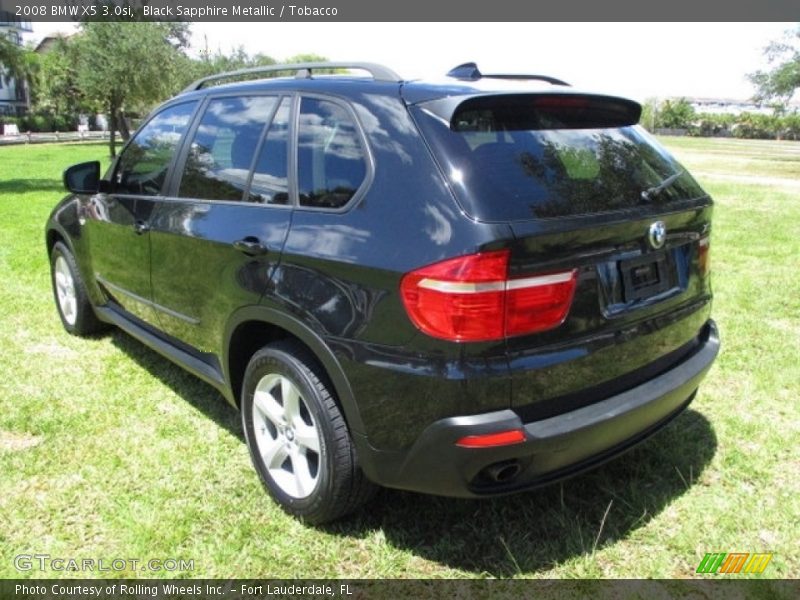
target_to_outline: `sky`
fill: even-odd
[[[333,60],[377,62],[386,65],[406,79],[438,77],[462,62],[476,62],[483,73],[531,73],[552,75],[580,88],[626,96],[641,101],[653,97],[708,97],[746,100],[755,93],[745,74],[769,67],[763,53],[764,47],[798,25],[794,23],[287,23],[193,23],[192,43],[194,53],[205,47],[226,53],[241,45],[249,54],[262,53],[279,60],[301,53],[315,53]],[[71,32],[75,27],[68,23],[36,23],[25,39],[35,41],[56,31]]]

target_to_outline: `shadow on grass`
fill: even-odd
[[[0,180],[0,194],[6,194],[34,192],[60,192],[67,193],[61,181],[53,179],[11,179],[9,180]]]
[[[190,374],[153,350],[118,329],[112,329],[110,334],[113,344],[179,396],[244,443],[244,436],[238,411],[231,406],[215,388]]]
[[[653,437],[622,456],[588,473],[542,488],[510,496],[485,500],[468,500],[437,498],[411,493],[383,491],[367,510],[348,521],[327,526],[329,532],[362,537],[377,529],[382,530],[389,544],[450,567],[498,577],[522,574],[531,575],[572,559],[591,554],[596,549],[624,538],[647,523],[692,486],[715,454],[717,443],[711,424],[701,413],[689,409]]]
[[[690,409],[679,416],[662,431],[617,459],[589,473],[533,491],[489,500],[468,500],[444,498],[383,489],[368,506],[348,519],[320,528],[330,534],[363,538],[380,530],[392,546],[449,567],[497,577],[540,572],[572,559],[591,554],[596,549],[625,538],[648,522],[693,485],[716,453],[717,440],[709,421],[697,411]],[[244,441],[238,412],[229,405],[217,391],[122,332],[116,331],[112,335],[114,344],[177,394],[228,431]]]

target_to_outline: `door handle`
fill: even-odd
[[[134,230],[137,235],[142,235],[150,230],[150,225],[146,222],[142,220],[137,220],[134,224]]]
[[[249,256],[253,256],[266,254],[268,252],[268,248],[262,244],[258,238],[251,236],[249,236],[233,242],[233,246],[238,250]]]

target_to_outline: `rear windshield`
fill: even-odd
[[[651,205],[660,209],[671,203],[703,197],[704,193],[690,175],[652,138],[639,126],[613,126],[613,117],[599,105],[593,116],[591,107],[538,105],[527,96],[525,100],[504,98],[480,98],[464,102],[449,120],[424,107],[415,108],[416,118],[444,169],[465,211],[475,218],[492,221],[502,221],[547,218],[616,211]]]

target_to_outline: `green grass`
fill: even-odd
[[[308,527],[284,515],[264,493],[250,464],[236,412],[226,405],[219,394],[119,331],[88,341],[66,335],[53,306],[42,230],[48,214],[61,195],[60,172],[68,164],[105,156],[105,147],[94,145],[0,147],[0,365],[0,577],[59,576],[61,572],[16,572],[12,558],[19,553],[111,560],[117,558],[194,560],[194,570],[175,573],[122,572],[127,576],[245,577],[691,577],[705,552],[775,552],[765,577],[797,577],[800,573],[800,409],[800,280],[798,276],[800,144],[684,139],[663,139],[717,201],[711,252],[715,294],[714,315],[720,326],[724,350],[691,408],[656,437],[599,470],[538,491],[483,502],[446,499],[386,490],[355,518],[323,528]]]

